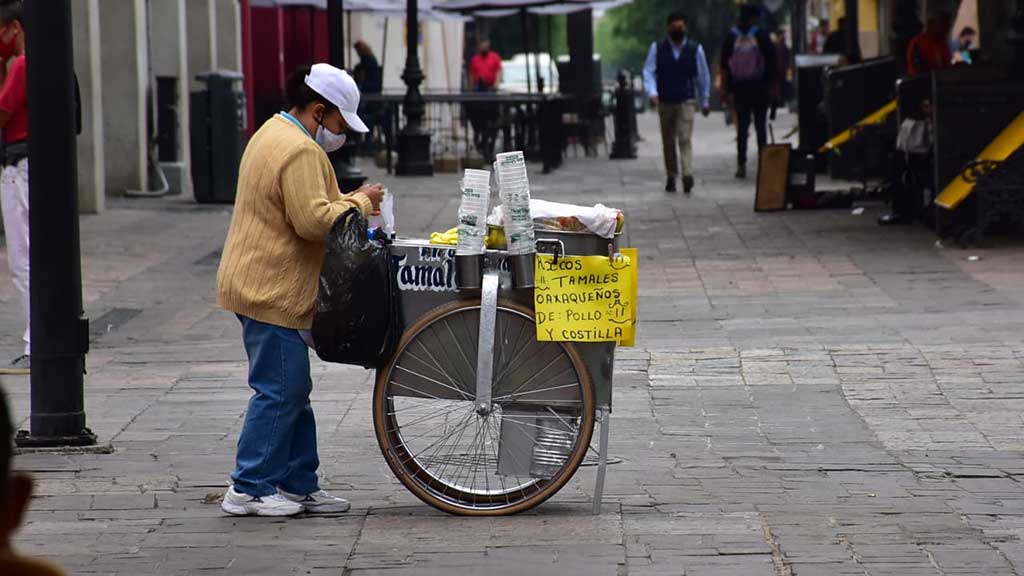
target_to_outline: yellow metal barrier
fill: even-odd
[[[942,192],[934,202],[939,206],[946,209],[953,209],[957,206],[973,192],[977,179],[1006,159],[1024,144],[1024,112],[1022,112],[970,163],[961,172]]]
[[[879,124],[883,122],[892,114],[897,111],[897,103],[895,99],[862,119],[849,128],[829,139],[818,151],[820,153],[836,150],[841,146],[849,141],[865,126]]]

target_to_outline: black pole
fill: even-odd
[[[1024,0],[1016,0],[1014,10],[1014,14],[1011,18],[1010,29],[1007,36],[1007,40],[1013,51],[1013,71],[1018,79],[1024,72]]]
[[[400,132],[398,137],[399,157],[396,171],[396,175],[433,175],[433,168],[430,150],[430,133],[422,128],[422,121],[425,114],[425,103],[419,88],[424,78],[418,58],[419,29],[417,0],[407,0],[406,28],[407,36],[407,46],[406,63],[402,78],[406,84],[407,90],[403,104],[404,113],[406,117],[406,125]]]
[[[27,93],[31,131],[29,146],[30,266],[31,382],[30,432],[19,432],[16,442],[21,446],[95,445],[96,437],[86,426],[83,391],[83,377],[88,346],[88,322],[83,313],[80,263],[71,9],[70,0],[53,0],[46,2],[25,2],[25,33],[27,44]]]
[[[567,14],[567,27],[568,45],[570,57],[570,74],[573,84],[572,91],[579,100],[584,101],[594,95],[594,66],[593,59],[594,47],[592,10],[590,8]]]
[[[547,45],[549,58],[548,63],[548,76],[551,82],[554,78],[553,65],[554,67],[555,57],[553,47],[552,22],[554,18],[553,14],[546,17]],[[556,87],[552,85],[554,90]]]
[[[903,73],[906,69],[907,60],[906,55],[911,39],[921,31],[922,25],[918,12],[918,0],[898,0],[894,6],[893,23],[890,39],[892,54],[895,59],[897,68]]]
[[[795,0],[793,10],[791,17],[792,48],[794,54],[802,54],[807,52],[807,0]]]
[[[859,35],[859,4],[858,0],[845,0],[845,8],[846,28],[843,32],[846,36],[847,56],[852,64],[861,61],[861,55]]]
[[[335,170],[341,192],[346,193],[353,191],[363,185],[367,178],[353,163],[357,145],[356,138],[349,138],[345,145],[339,150],[329,155]],[[338,68],[345,69],[345,55],[344,7],[343,0],[328,0],[327,9],[329,53],[330,64]]]
[[[540,36],[541,16],[537,14],[534,19],[533,36],[531,44],[533,53],[535,58],[534,63],[537,92],[543,95],[545,83],[541,72],[541,68],[539,60],[540,56]]]
[[[523,53],[526,60],[524,65],[527,84],[527,93],[532,95],[532,87],[530,65],[530,61],[529,57],[530,53],[529,37],[526,7],[520,9],[520,17],[522,41]]]
[[[332,65],[339,68],[344,69],[346,65],[344,45],[345,41],[344,36],[344,13],[343,0],[328,0],[327,9],[327,14],[329,45],[329,58]]]
[[[615,138],[610,155],[610,159],[635,159],[637,155],[637,149],[635,135],[632,130],[635,123],[635,99],[631,84],[624,70],[620,70],[617,77],[618,85],[616,92],[616,99],[614,119],[614,132]]]

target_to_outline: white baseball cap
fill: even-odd
[[[327,63],[317,63],[312,66],[309,74],[304,77],[305,84],[333,104],[338,107],[349,128],[356,132],[365,133],[370,131],[363,121],[358,117],[357,112],[360,100],[360,92],[354,80],[348,73]]]

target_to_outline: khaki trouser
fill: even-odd
[[[658,110],[661,128],[665,168],[668,178],[675,178],[679,176],[679,158],[682,158],[682,172],[684,176],[693,176],[693,165],[691,140],[697,107],[695,100],[689,100],[683,103],[658,103]]]

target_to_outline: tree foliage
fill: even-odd
[[[566,16],[541,16],[530,13],[527,17],[528,32],[530,36],[530,51],[535,50],[542,53],[549,53],[549,41],[551,45],[550,52],[555,56],[567,53],[566,32]],[[509,58],[513,55],[528,52],[527,47],[523,41],[522,16],[513,15],[482,22],[482,31],[491,41],[494,49],[505,58]]]
[[[720,48],[730,29],[735,23],[738,10],[736,2],[729,0],[634,0],[632,3],[609,11],[599,24],[595,40],[596,48],[605,62],[616,68],[625,68],[635,71],[641,70],[651,42],[665,37],[666,18],[672,11],[680,11],[688,17],[690,37],[702,44],[713,68]],[[779,13],[766,17],[765,24],[770,28],[774,28],[774,22],[783,22],[787,10],[783,9]]]

